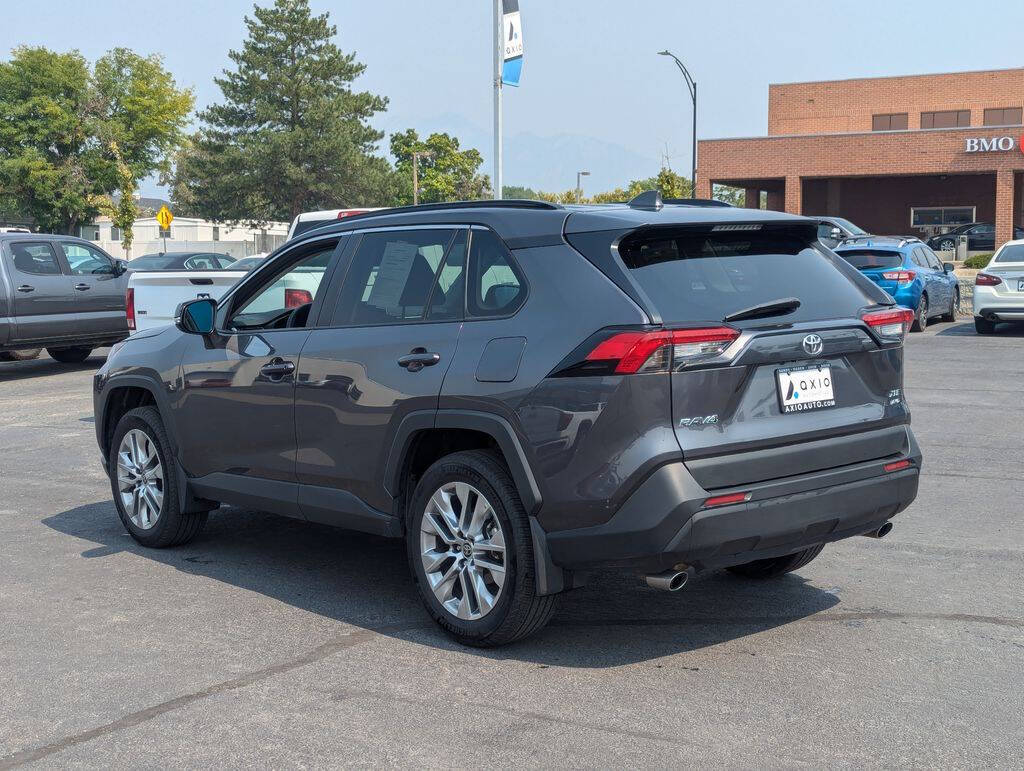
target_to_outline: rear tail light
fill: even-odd
[[[585,355],[585,361],[577,374],[629,374],[663,372],[700,360],[720,355],[739,335],[738,331],[729,327],[718,326],[704,328],[644,331],[618,331],[602,340]]]
[[[906,308],[898,307],[890,310],[876,311],[863,314],[862,319],[878,336],[884,339],[894,341],[901,341],[907,333],[914,319],[914,312]]]
[[[975,285],[982,286],[994,286],[1002,283],[1002,281],[999,277],[984,273],[978,273],[975,278]]]
[[[882,469],[886,472],[892,472],[902,470],[911,466],[912,464],[910,460],[906,459],[897,461],[886,464]]]
[[[296,308],[313,302],[313,296],[309,291],[304,289],[287,288],[284,290],[285,308]]]
[[[744,502],[750,498],[750,492],[740,492],[736,493],[716,496],[706,499],[703,505],[704,508],[710,508]]]
[[[886,271],[882,273],[882,277],[887,280],[894,281],[901,284],[910,284],[916,279],[916,271],[909,271],[901,270],[899,271]]]
[[[130,287],[126,289],[126,316],[127,326],[129,330],[136,330],[136,319],[134,295],[134,288]]]

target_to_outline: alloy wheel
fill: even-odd
[[[486,616],[498,602],[506,577],[505,536],[498,516],[492,505],[478,489],[465,482],[449,482],[438,488],[430,498],[421,521],[420,546],[422,564],[427,581],[437,601],[452,615],[463,620],[474,621]]]
[[[118,488],[123,506],[133,524],[143,530],[151,529],[159,519],[164,496],[164,474],[155,442],[142,430],[132,428],[122,438],[117,455],[117,466]]]

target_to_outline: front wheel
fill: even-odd
[[[959,289],[956,289],[951,300],[949,312],[943,315],[942,320],[949,322],[956,322],[958,311],[960,304],[960,294]]]
[[[128,411],[118,422],[110,444],[108,465],[113,495],[119,517],[131,536],[141,545],[159,548],[183,544],[196,536],[206,523],[208,513],[183,513],[178,495],[178,470],[170,460],[174,456],[159,413],[154,407],[141,407]]]
[[[92,352],[93,348],[88,346],[76,346],[65,348],[47,348],[47,353],[55,360],[62,363],[79,363],[83,362],[89,357]]]
[[[951,239],[945,239],[940,242],[938,247],[940,251],[955,251],[956,246],[955,242]]]
[[[791,554],[773,558],[765,559],[728,567],[727,570],[737,575],[748,578],[763,579],[777,577],[803,567],[819,555],[824,547],[824,543]]]
[[[928,299],[926,294],[922,294],[915,315],[915,319],[911,327],[911,332],[922,332],[927,328],[928,320]]]
[[[411,571],[428,612],[443,629],[460,643],[480,647],[492,647],[518,640],[542,628],[554,612],[556,597],[537,595],[535,567],[529,520],[502,458],[486,450],[453,453],[435,462],[418,481],[407,516],[407,549]]]

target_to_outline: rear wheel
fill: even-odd
[[[762,579],[776,577],[801,568],[818,556],[824,548],[824,544],[820,544],[792,554],[774,558],[765,559],[728,567],[727,570],[735,574],[748,578]]]
[[[47,353],[55,360],[62,363],[79,363],[83,362],[89,357],[92,352],[93,348],[89,346],[76,346],[65,348],[47,348]]]
[[[980,335],[987,335],[995,333],[995,323],[981,317],[975,317],[974,320],[976,333]]]
[[[922,293],[915,315],[915,319],[911,328],[912,332],[922,332],[927,328],[928,320],[928,312],[929,312],[927,295]]]
[[[33,349],[29,350],[21,350],[0,352],[0,361],[25,361],[37,358],[40,354],[42,349]]]
[[[555,596],[536,596],[535,565],[529,521],[508,471],[499,456],[487,451],[456,452],[435,462],[418,481],[407,518],[407,548],[411,571],[429,614],[449,634],[462,644],[483,647],[500,646],[531,634],[546,625],[555,608]]]
[[[178,472],[171,460],[172,452],[159,412],[154,407],[141,407],[129,411],[118,422],[111,440],[108,463],[113,496],[120,519],[133,538],[141,545],[160,548],[182,544],[194,538],[207,522],[208,512],[188,513],[182,511],[178,493]]]
[[[959,289],[956,289],[951,299],[949,312],[943,315],[942,320],[949,322],[955,322],[957,318],[957,315],[960,303],[960,294]]]
[[[955,251],[956,245],[954,240],[950,239],[945,239],[939,242],[939,251]]]

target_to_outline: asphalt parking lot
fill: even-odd
[[[134,544],[117,519],[94,442],[90,379],[104,352],[78,367],[49,360],[0,364],[0,694],[0,769],[21,764],[134,767],[404,765],[444,767],[499,766],[982,766],[1019,767],[1024,746],[1024,527],[1024,332],[977,338],[970,323],[937,325],[908,339],[906,389],[926,461],[919,497],[884,541],[857,537],[834,545],[796,575],[763,584],[722,573],[702,574],[679,594],[656,593],[629,576],[605,575],[566,597],[550,627],[527,641],[493,652],[460,648],[441,634],[423,612],[406,569],[402,544],[240,509],[221,509],[195,542],[173,550],[149,551]]]

